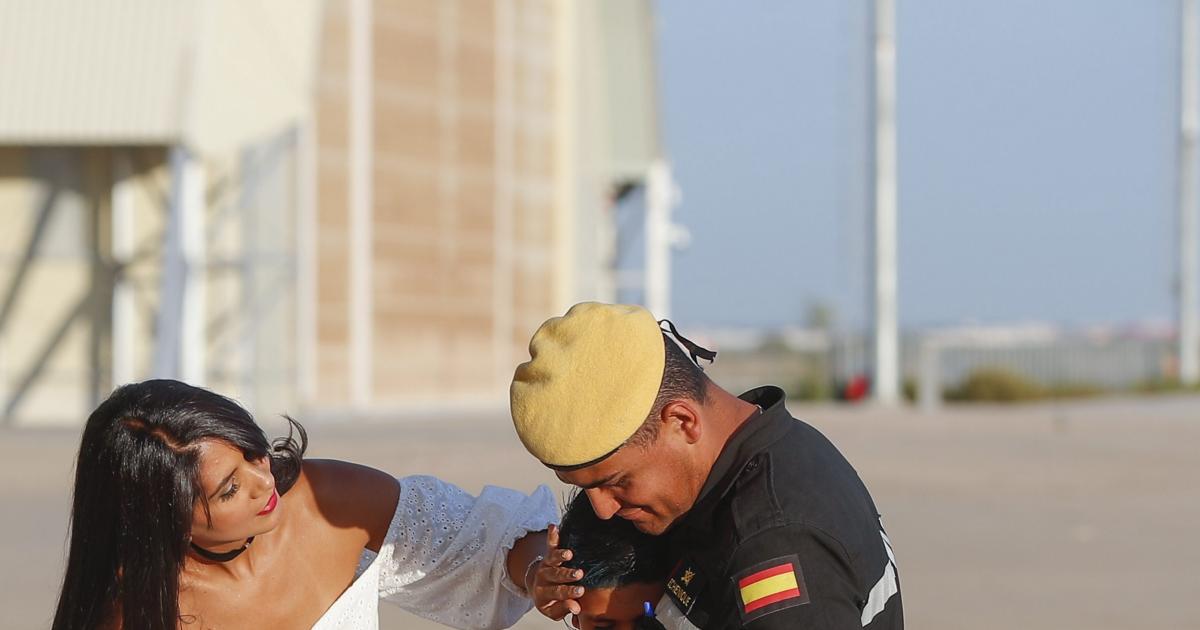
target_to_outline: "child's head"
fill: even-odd
[[[644,601],[656,605],[663,593],[664,585],[671,567],[665,540],[641,532],[630,522],[620,518],[603,521],[596,516],[586,495],[580,493],[570,501],[562,520],[559,545],[572,552],[572,559],[563,565],[584,570],[584,576],[578,583],[586,589],[579,601],[581,612],[572,620],[576,626],[585,630],[596,628],[629,629],[642,616]]]

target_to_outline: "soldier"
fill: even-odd
[[[657,608],[657,618],[666,628],[792,628],[902,630],[901,599],[894,555],[871,496],[853,468],[822,434],[786,411],[782,389],[766,385],[735,397],[707,378],[695,360],[716,356],[679,335],[670,322],[664,322],[692,359],[660,327],[651,314],[642,307],[584,303],[542,324],[530,343],[531,360],[517,367],[510,391],[512,416],[518,435],[528,451],[565,482],[583,489],[599,518],[625,518],[643,532],[666,536],[673,557],[679,559]],[[533,599],[541,612],[554,620],[579,611],[577,587],[562,584],[564,550],[553,550],[534,572]]]

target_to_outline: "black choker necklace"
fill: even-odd
[[[190,543],[192,549],[200,556],[214,562],[227,562],[237,557],[247,549],[253,541],[254,537],[250,536],[242,547],[231,551],[220,553],[209,551],[199,546],[194,543]]]

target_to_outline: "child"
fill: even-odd
[[[596,516],[586,495],[578,494],[570,500],[561,522],[559,547],[572,551],[572,559],[562,566],[584,570],[584,574],[577,584],[585,588],[585,593],[577,600],[582,611],[572,619],[573,626],[582,630],[603,629],[621,630],[663,627],[645,612],[656,606],[663,594],[665,582],[672,567],[666,548],[666,540],[640,532],[630,522],[620,518],[601,520]]]

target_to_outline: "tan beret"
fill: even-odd
[[[604,304],[591,302],[574,305],[565,316],[549,319],[535,332],[529,347],[531,359],[517,367],[510,389],[511,413],[518,436],[529,452],[548,466],[563,468],[578,467],[600,459],[617,449],[635,433],[651,411],[661,383],[664,367],[664,340],[658,324],[650,312],[640,306]]]

